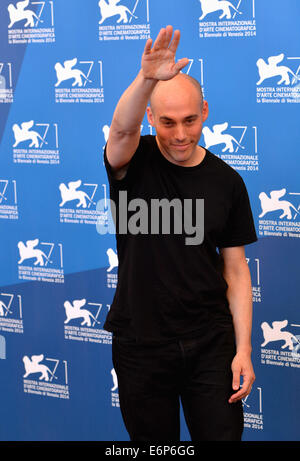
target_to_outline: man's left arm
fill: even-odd
[[[223,275],[228,285],[227,296],[229,303],[229,307],[232,315],[235,334],[236,346],[236,353],[231,366],[233,377],[232,388],[237,391],[229,398],[229,404],[246,397],[251,392],[251,388],[255,378],[255,376],[251,360],[251,354],[252,350],[251,341],[252,319],[252,293],[251,278],[249,268],[245,256],[244,246],[237,247],[232,247],[220,248],[220,255],[223,257],[224,267]],[[240,389],[240,381],[241,375],[243,379],[242,385]]]

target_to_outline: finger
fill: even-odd
[[[238,400],[242,399],[248,395],[251,391],[253,380],[249,378],[244,380],[243,385],[237,393],[232,394],[229,400],[230,403],[234,402]]]
[[[240,385],[240,372],[238,371],[233,371],[233,377],[232,384],[232,388],[235,390],[239,389]]]
[[[179,45],[180,37],[180,32],[179,30],[175,30],[174,34],[173,39],[169,47],[170,51],[172,51],[175,55],[178,45]]]
[[[245,389],[247,391],[251,388],[254,381],[253,376],[251,375],[244,375],[243,378],[243,382],[242,389]]]
[[[165,46],[167,48],[168,48],[172,38],[173,32],[173,27],[169,25],[166,28]]]
[[[153,46],[153,50],[155,50],[160,49],[163,45],[165,41],[165,37],[166,31],[164,28],[162,28],[159,33],[155,41]]]
[[[229,403],[233,403],[244,398],[249,394],[250,394],[251,389],[252,388],[248,389],[241,388],[239,391],[234,394],[231,395],[229,399]]]
[[[178,61],[175,65],[176,66],[174,66],[177,72],[180,72],[182,68],[183,69],[188,63],[189,65],[189,59],[187,58],[183,58],[179,60]]]
[[[236,393],[231,395],[228,401],[230,403],[234,403],[242,399],[247,395],[244,391],[241,390]]]
[[[231,403],[235,402],[243,398],[247,395],[247,388],[243,386],[243,387],[240,388],[239,391],[231,395],[229,401]]]
[[[152,45],[152,40],[151,38],[147,40],[145,45],[144,52],[145,56],[147,54],[150,54]]]

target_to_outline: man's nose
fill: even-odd
[[[180,141],[184,140],[186,136],[185,131],[185,129],[183,125],[179,125],[176,127],[176,131],[175,136],[178,141]]]

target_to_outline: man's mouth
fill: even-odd
[[[172,147],[179,150],[185,150],[188,146],[189,148],[190,143],[185,143],[187,144],[172,144]]]

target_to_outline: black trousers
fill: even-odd
[[[231,362],[235,354],[234,334],[231,326],[221,326],[205,333],[194,339],[182,340],[164,345],[152,346],[138,345],[131,340],[114,336],[112,350],[114,367],[118,378],[120,408],[126,428],[132,441],[180,441],[180,398],[186,422],[192,441],[240,441],[243,429],[243,410],[241,401],[229,404],[228,399],[233,392],[232,383]]]

